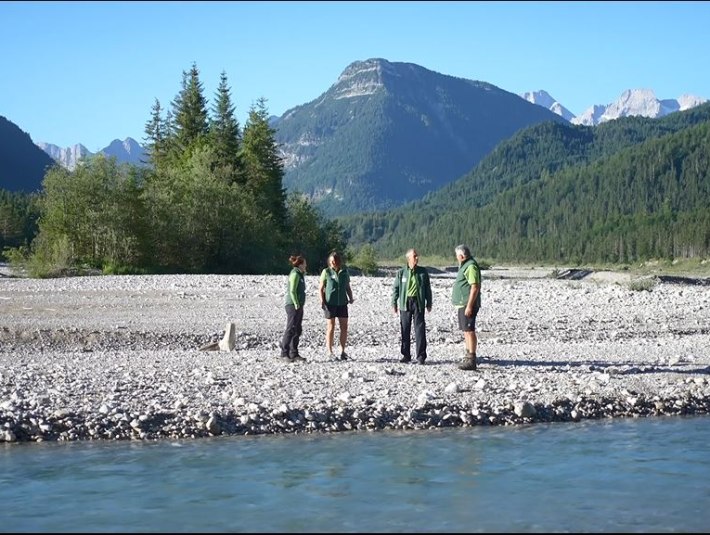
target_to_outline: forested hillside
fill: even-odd
[[[395,256],[410,246],[416,246],[426,254],[450,255],[453,245],[468,242],[478,256],[504,261],[624,262],[642,259],[707,256],[710,249],[710,181],[707,174],[710,161],[710,105],[706,104],[688,111],[676,113],[662,119],[624,118],[595,127],[586,127],[548,123],[526,129],[501,144],[468,175],[417,202],[411,203],[395,210],[340,219],[350,244],[372,243],[381,256]]]
[[[0,115],[0,189],[11,192],[23,192],[27,193],[39,191],[44,174],[55,162],[33,142],[30,136],[14,123]]]

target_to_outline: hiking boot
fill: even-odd
[[[421,358],[417,358],[417,360],[418,364],[423,365],[425,365],[425,360],[427,359]]]
[[[401,363],[407,363],[411,362],[411,357],[404,356],[398,361]]]
[[[458,368],[462,370],[477,370],[476,361],[476,355],[468,353],[467,354],[463,361],[459,364]]]
[[[295,356],[289,358],[292,362],[305,361],[307,360],[303,357],[299,355],[295,355]]]
[[[343,351],[340,355],[340,360],[348,360],[349,358],[347,354]]]

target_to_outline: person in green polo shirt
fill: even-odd
[[[292,268],[289,274],[285,299],[285,308],[287,316],[287,325],[280,344],[281,352],[281,358],[290,362],[305,361],[306,359],[300,356],[298,347],[302,330],[302,326],[306,296],[305,274],[307,269],[307,260],[301,255],[293,255],[288,259]]]
[[[425,364],[427,356],[427,349],[425,311],[431,312],[432,306],[432,294],[429,275],[426,269],[418,265],[419,256],[416,250],[411,248],[406,253],[407,266],[403,267],[397,272],[394,281],[391,301],[395,314],[399,313],[401,333],[401,344],[400,351],[402,355],[400,362],[406,363],[411,361],[411,351],[410,344],[412,323],[414,324],[416,351],[416,357],[419,364]]]
[[[458,368],[464,370],[477,370],[476,360],[477,338],[475,329],[476,317],[481,305],[481,272],[476,260],[472,258],[470,250],[466,245],[460,244],[454,249],[459,266],[452,293],[452,303],[457,308],[459,329],[463,330],[466,355]]]
[[[350,283],[350,277],[347,268],[343,266],[340,254],[332,251],[328,258],[328,266],[321,273],[319,290],[321,303],[327,321],[326,330],[326,346],[329,357],[333,360],[347,360],[348,356],[345,351],[348,332],[348,305],[354,302],[353,294]],[[335,323],[337,317],[340,331],[339,336],[340,352],[337,356],[333,354]]]

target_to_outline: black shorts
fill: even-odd
[[[326,319],[343,318],[348,318],[348,305],[335,306],[323,305],[324,314]]]
[[[478,308],[474,308],[474,312],[472,317],[466,317],[465,312],[466,307],[458,307],[458,321],[460,330],[467,332],[475,332],[476,317],[478,312]]]

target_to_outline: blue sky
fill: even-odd
[[[595,104],[610,104],[627,89],[651,88],[659,99],[676,98],[686,93],[710,99],[710,36],[710,2],[466,2],[462,1],[214,2],[64,2],[0,1],[0,113],[30,135],[35,142],[43,141],[65,147],[79,143],[96,152],[114,140],[131,137],[142,143],[145,125],[156,97],[166,109],[180,90],[182,73],[196,63],[210,105],[222,71],[226,72],[238,120],[243,127],[249,107],[262,96],[270,113],[276,115],[320,97],[351,62],[373,58],[416,64],[442,74],[488,82],[514,94],[543,89],[576,115]]]

